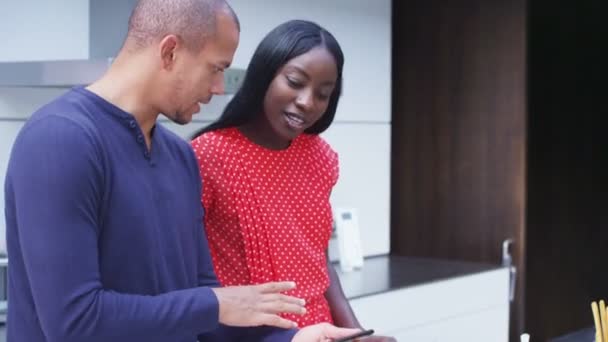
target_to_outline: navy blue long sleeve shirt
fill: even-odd
[[[73,89],[36,112],[19,133],[12,150],[5,183],[7,242],[9,261],[9,296],[7,337],[9,342],[110,342],[185,342],[204,341],[254,340],[267,341],[290,341],[295,331],[264,328],[237,329],[218,325],[218,301],[210,287],[219,286],[214,273],[202,224],[203,209],[200,204],[201,181],[194,155],[189,145],[160,125],[155,126],[150,150],[134,117],[82,87]]]

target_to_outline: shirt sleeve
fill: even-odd
[[[264,327],[268,330],[264,331],[262,330],[261,341],[264,342],[284,342],[291,341],[298,330],[294,329],[285,330],[285,329],[274,328],[270,328]],[[265,328],[258,328],[263,329]]]
[[[197,231],[197,235],[200,239],[199,246],[198,277],[198,282],[199,286],[215,287],[219,287],[220,284],[217,278],[214,270],[204,226],[203,211],[204,213],[202,206],[200,209],[201,223],[200,227]]]
[[[73,342],[86,340],[103,341],[119,336],[150,336],[185,337],[216,329],[218,325],[218,301],[210,288],[202,287],[171,292],[156,296],[119,293],[105,289],[101,282],[99,269],[98,238],[100,231],[98,214],[103,193],[103,165],[98,143],[84,128],[67,118],[52,116],[31,123],[20,134],[12,151],[10,175],[18,225],[18,243],[20,247],[36,310],[47,341]]]
[[[331,185],[332,187],[335,186],[339,178],[339,156],[335,151],[331,150],[331,154],[332,158],[330,160],[330,165]]]
[[[198,198],[201,204],[200,220],[201,224],[198,234],[202,236],[201,243],[203,247],[200,254],[199,265],[199,285],[204,286],[221,286],[214,269],[209,247],[206,226],[207,219],[206,217],[207,213],[213,210],[212,204],[214,200],[215,194],[212,184],[209,178],[209,173],[212,168],[208,165],[211,159],[210,153],[212,153],[208,147],[208,142],[204,141],[204,135],[196,138],[191,143],[193,158],[193,162],[197,171],[197,176],[195,181],[198,185]]]
[[[217,192],[215,188],[214,178],[218,176],[214,173],[219,172],[216,164],[220,162],[215,154],[216,150],[209,138],[203,135],[191,142],[195,155],[195,159],[199,169],[200,179],[202,185],[201,204],[206,211],[212,210],[216,200]]]

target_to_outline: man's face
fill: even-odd
[[[174,65],[173,76],[167,94],[171,94],[168,99],[170,108],[164,115],[177,124],[188,124],[192,119],[193,115],[200,111],[200,104],[206,104],[211,100],[212,96],[224,93],[224,70],[231,64],[239,39],[239,32],[232,18],[228,15],[218,14],[217,21],[217,30],[215,36],[207,39],[202,49],[198,52],[182,51]]]

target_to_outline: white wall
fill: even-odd
[[[266,33],[279,24],[290,19],[307,19],[315,21],[332,32],[340,43],[345,54],[344,93],[339,106],[335,124],[323,135],[340,154],[341,177],[332,195],[332,205],[344,207],[355,207],[358,211],[362,235],[364,255],[386,254],[389,250],[390,151],[391,83],[391,42],[390,31],[391,25],[390,0],[229,0],[241,20],[241,41],[233,62],[236,67],[246,67],[257,45]],[[88,51],[88,44],[80,35],[88,24],[86,0],[56,0],[47,3],[30,0],[23,0],[19,2],[0,1],[0,40],[7,39],[20,47],[17,52],[0,49],[0,61],[85,58]],[[27,116],[37,107],[64,90],[50,89],[0,89],[0,179],[4,178],[7,156],[18,122],[1,119]],[[194,123],[185,127],[170,126],[181,135],[186,136],[218,115],[224,100],[217,98],[211,106],[204,107]],[[8,18],[7,11],[18,14],[23,19]],[[34,20],[45,24],[43,29],[32,24]],[[4,236],[4,220],[0,220],[0,233]],[[0,196],[0,209],[3,213],[3,198]],[[0,251],[5,241],[0,238]]]
[[[337,119],[341,120],[356,121],[390,122],[391,64],[391,21],[390,0],[266,0],[262,1],[242,0],[230,0],[229,2],[240,17],[242,30],[241,40],[234,62],[235,66],[246,67],[257,45],[265,34],[280,23],[290,19],[305,19],[315,21],[330,31],[340,43],[345,55],[344,83],[344,92]]]
[[[0,88],[0,191],[0,252],[6,251],[5,240],[4,195],[4,179],[10,151],[14,140],[19,130],[22,126],[28,116],[42,104],[50,100],[66,90],[60,89],[24,89]]]
[[[89,49],[88,41],[89,33],[89,20],[88,16],[89,0],[53,0],[49,1],[31,0],[0,0],[0,41],[2,45],[0,52],[0,62],[13,61],[31,61],[65,59],[80,59],[88,57]]]

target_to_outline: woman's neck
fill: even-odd
[[[241,133],[254,143],[265,148],[273,150],[282,150],[287,149],[292,142],[277,135],[269,124],[263,119],[263,115],[257,115],[258,119],[253,120],[238,127]]]

